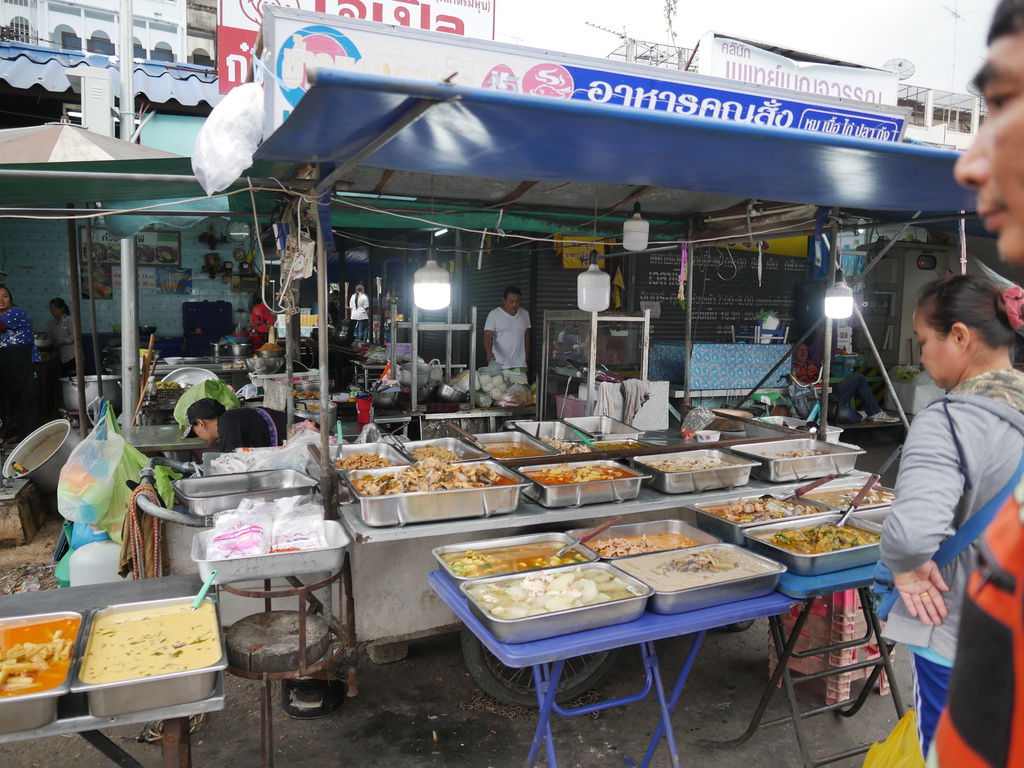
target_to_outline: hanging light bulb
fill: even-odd
[[[415,305],[419,308],[425,310],[439,310],[448,307],[451,301],[451,283],[448,271],[440,267],[432,257],[425,265],[416,271],[414,275],[413,296]]]
[[[601,270],[597,264],[597,250],[590,253],[590,264],[587,270],[579,274],[577,282],[577,294],[578,308],[583,311],[594,312],[600,312],[608,309],[610,302],[610,289],[611,279],[609,274]]]
[[[646,250],[648,246],[649,229],[650,223],[641,217],[640,204],[637,200],[634,204],[633,214],[623,222],[623,249],[630,251],[639,251]]]
[[[827,317],[834,319],[846,319],[852,316],[854,299],[852,289],[846,284],[841,271],[837,275],[837,281],[826,289],[824,304],[824,312]]]

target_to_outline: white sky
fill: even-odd
[[[910,59],[917,69],[909,83],[935,89],[962,93],[985,57],[984,38],[998,0],[751,0],[678,0],[674,24],[677,45],[691,49],[705,31],[714,31],[880,68],[886,60],[897,57]],[[587,26],[586,21],[652,42],[670,42],[663,10],[666,0],[631,0],[617,3],[610,0],[496,0],[496,40],[583,55],[604,57],[620,44],[618,36]]]

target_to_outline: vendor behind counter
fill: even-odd
[[[186,414],[187,423],[182,434],[183,439],[193,433],[212,446],[218,446],[222,452],[230,452],[238,448],[276,447],[283,445],[287,436],[287,414],[281,411],[265,408],[240,408],[226,409],[222,403],[210,397],[197,400],[188,407]]]

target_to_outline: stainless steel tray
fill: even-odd
[[[834,509],[841,509],[845,511],[845,506],[814,498],[818,494],[836,491],[851,491],[855,494],[861,489],[867,478],[863,477],[859,480],[845,478],[833,481],[811,491],[806,498]],[[887,508],[891,506],[892,502],[880,502],[872,503],[865,501],[857,508],[856,514],[869,510]],[[877,486],[879,490],[887,491],[895,495],[894,489],[882,486]]]
[[[386,468],[370,470],[349,470],[345,478],[353,498],[360,506],[361,517],[367,525],[378,527],[475,517],[485,517],[514,511],[518,505],[520,493],[528,484],[518,474],[490,459],[482,463],[514,482],[508,485],[430,492],[416,492],[383,496],[368,496],[360,493],[350,484],[353,480],[369,475],[388,474],[399,470]]]
[[[487,453],[459,438],[447,437],[441,438],[408,442],[402,444],[401,449],[409,458],[412,463],[416,460],[412,452],[419,448],[432,445],[447,449],[459,457],[458,462],[486,460],[491,458]]]
[[[92,628],[98,617],[108,613],[120,613],[145,608],[153,609],[173,605],[190,605],[194,598],[187,596],[154,601],[115,605],[93,612],[87,630],[87,639],[80,661],[76,666],[74,680],[71,687],[73,693],[87,693],[90,714],[95,717],[110,717],[127,713],[183,704],[208,698],[214,690],[218,673],[227,667],[227,659],[224,648],[224,638],[220,620],[219,606],[209,596],[206,600],[213,602],[215,607],[215,620],[221,651],[220,659],[212,665],[199,669],[125,681],[97,684],[86,683],[80,679],[81,663],[88,654]]]
[[[474,435],[484,447],[489,457],[498,460],[512,460],[520,458],[532,458],[534,457],[502,457],[491,454],[487,448],[488,443],[497,442],[509,442],[524,445],[539,452],[534,456],[556,456],[560,455],[558,451],[550,446],[520,431],[507,431],[503,432],[485,433]]]
[[[786,565],[791,572],[804,576],[814,576],[874,564],[879,558],[879,543],[866,545],[823,554],[807,555],[796,553],[777,546],[757,537],[783,530],[798,529],[810,526],[837,522],[842,518],[842,514],[833,514],[808,518],[793,519],[783,522],[759,526],[744,532],[749,547]],[[881,526],[864,520],[855,520],[851,519],[846,525],[881,535]]]
[[[674,453],[632,457],[631,462],[640,469],[652,475],[649,485],[659,491],[670,494],[694,493],[746,485],[749,481],[751,470],[760,463],[738,457],[724,451],[711,449],[699,449]],[[726,462],[725,466],[708,469],[670,472],[659,469],[647,463],[648,461],[669,460],[679,458],[715,458]]]
[[[762,521],[747,523],[736,523],[705,510],[714,507],[719,507],[729,503],[746,499],[756,500],[760,497],[748,492],[733,497],[729,497],[702,504],[695,504],[690,507],[696,514],[698,526],[703,529],[720,537],[723,541],[744,546],[746,540],[743,533],[749,528],[772,524],[783,520],[794,519],[804,520],[817,517],[823,514],[832,514],[833,510],[829,507],[804,500],[799,500],[801,504],[815,508],[816,512],[805,515],[787,517],[776,520]],[[779,498],[785,494],[778,494]]]
[[[643,442],[631,437],[625,437],[605,436],[605,437],[594,440],[594,452],[617,450],[634,451],[640,453],[646,453],[653,445]],[[622,447],[607,447],[619,444]]]
[[[527,421],[511,422],[514,428],[532,437],[553,438],[570,442],[580,442],[579,438],[567,424],[559,421]],[[591,437],[583,429],[584,436]]]
[[[627,438],[638,439],[643,431],[607,416],[591,416],[587,417],[573,417],[561,419],[566,424],[577,429],[594,438]]]
[[[733,544],[719,543],[687,550],[686,554],[711,549],[725,549],[741,560],[745,559],[764,568],[764,572],[750,576],[672,591],[655,591],[647,607],[654,613],[671,614],[697,610],[725,603],[754,598],[770,593],[776,588],[781,575],[788,568],[772,559],[753,553]],[[644,554],[618,561],[616,565],[630,575],[634,575],[630,570],[631,563],[638,563],[647,558],[661,558],[665,553]]]
[[[859,447],[842,443],[831,443],[811,438],[799,438],[755,444],[741,444],[728,447],[731,452],[760,461],[760,467],[753,471],[758,479],[770,482],[787,482],[813,479],[831,474],[842,475],[855,469],[856,457],[866,452]],[[789,458],[779,457],[786,451],[818,450],[819,455]]]
[[[460,589],[465,596],[472,611],[486,628],[499,640],[506,643],[522,643],[633,621],[643,614],[652,591],[647,585],[620,571],[609,564],[599,562],[583,566],[568,566],[549,570],[553,575],[580,567],[608,570],[637,592],[635,596],[589,606],[568,609],[520,619],[502,619],[494,617],[481,607],[467,589],[473,585],[522,579],[521,573],[471,580],[461,584]]]
[[[522,469],[523,475],[529,483],[524,492],[529,498],[546,507],[574,507],[588,504],[618,502],[637,498],[642,482],[649,477],[632,468],[610,460],[594,460],[592,461],[574,461],[530,466]],[[528,473],[558,467],[566,464],[572,467],[595,466],[611,466],[628,471],[631,476],[612,480],[598,480],[558,485],[546,485],[533,479]]]
[[[463,543],[436,547],[431,552],[442,570],[452,581],[459,583],[472,580],[472,578],[485,578],[512,573],[523,574],[533,571],[565,566],[550,566],[510,571],[500,574],[491,574],[485,577],[467,577],[456,574],[442,556],[469,550],[484,552],[495,549],[547,542],[556,542],[560,547],[572,543],[574,539],[565,533],[549,532]],[[576,551],[585,557],[587,562],[593,562],[599,559],[598,554],[581,544]]]
[[[341,446],[332,446],[330,455],[332,463],[341,458],[347,458],[354,455],[364,455],[375,454],[391,462],[391,466],[407,466],[413,462],[404,452],[391,443],[380,442],[345,444]],[[340,472],[349,471],[341,468],[334,467]]]
[[[171,483],[177,497],[193,515],[210,516],[222,511],[236,508],[243,498],[255,498],[268,500],[311,493],[318,487],[317,481],[302,473],[290,469],[286,470],[265,470],[253,472],[177,479]]]
[[[695,546],[718,543],[720,539],[700,529],[679,520],[661,520],[630,524],[612,526],[603,533],[594,538],[594,542],[610,538],[623,537],[633,537],[654,534],[670,533],[684,536],[696,542]],[[610,556],[602,556],[598,550],[592,550],[604,561],[613,562],[638,555]],[[566,532],[569,537],[577,538],[591,529],[575,529]],[[691,547],[678,547],[658,552],[675,551]],[[590,549],[587,545],[583,544],[581,548]]]
[[[32,730],[48,725],[57,719],[57,700],[69,690],[72,677],[72,668],[76,662],[86,620],[82,613],[75,611],[61,611],[49,613],[29,615],[23,617],[0,619],[0,639],[2,639],[6,630],[54,620],[78,618],[79,622],[77,633],[72,639],[72,650],[64,680],[56,686],[43,691],[32,692],[0,698],[0,735]]]
[[[211,584],[217,585],[250,580],[292,576],[337,571],[341,566],[345,547],[352,542],[338,521],[324,520],[327,548],[313,550],[275,553],[227,559],[207,559],[209,544],[216,532],[212,529],[201,530],[192,537],[191,558],[196,563],[200,576],[205,580],[214,569],[218,573]]]

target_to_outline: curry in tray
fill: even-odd
[[[782,530],[756,536],[761,540],[795,553],[807,555],[816,555],[880,543],[880,535],[848,525],[841,527],[830,524],[824,524],[800,529]]]

